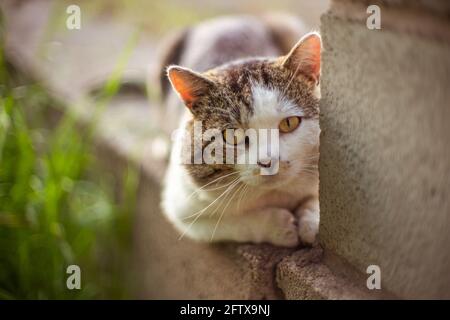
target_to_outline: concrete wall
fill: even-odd
[[[366,2],[335,1],[330,12],[322,18],[322,32],[324,44],[322,79],[320,185],[321,216],[320,241],[326,252],[339,255],[363,273],[371,263],[381,267],[382,287],[403,298],[450,298],[450,59],[450,47],[447,36],[450,24],[448,18],[441,19],[438,15],[449,17],[446,1],[433,1],[432,10],[424,4],[422,10],[416,10],[422,3],[413,1],[415,8],[407,7],[407,1],[383,1],[381,8],[381,30],[366,29]],[[435,9],[440,4],[444,12],[437,13]]]

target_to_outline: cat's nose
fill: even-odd
[[[272,160],[270,159],[262,159],[257,161],[257,165],[263,168],[270,168],[272,163]]]

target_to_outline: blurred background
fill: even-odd
[[[298,13],[311,30],[319,29],[319,17],[328,8],[328,1],[302,1],[296,0],[258,1],[236,0],[231,1],[177,0],[168,1],[118,0],[75,1],[27,0],[0,0],[0,39],[0,299],[92,299],[137,297],[136,284],[140,264],[147,259],[139,248],[145,245],[146,226],[136,222],[137,192],[142,171],[146,171],[160,182],[168,149],[167,138],[158,131],[151,108],[157,103],[152,81],[147,82],[156,62],[159,42],[171,32],[211,17],[228,14],[282,12]],[[81,266],[83,290],[68,290],[66,286],[66,267],[72,264]],[[81,30],[70,30],[66,28],[67,7],[74,4],[81,8]],[[159,209],[148,208],[149,214]]]

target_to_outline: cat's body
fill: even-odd
[[[167,73],[178,96],[167,91],[167,108],[173,114],[178,113],[181,100],[188,107],[182,116],[174,143],[164,188],[162,205],[166,215],[182,234],[197,240],[214,241],[266,242],[283,246],[296,246],[299,242],[312,243],[317,233],[319,217],[317,168],[319,136],[318,114],[320,59],[320,37],[316,34],[310,34],[285,57],[273,58],[287,53],[286,44],[290,41],[279,37],[280,33],[275,32],[285,29],[286,37],[303,32],[300,22],[296,25],[291,21],[275,30],[273,26],[252,17],[238,17],[212,21],[184,34],[176,41],[169,58],[169,63],[176,63],[203,73],[197,73],[181,67],[170,67]],[[221,131],[228,129],[272,129],[285,128],[279,139],[279,158],[262,159],[256,164],[181,164],[185,151],[184,146],[192,142],[192,137],[184,134],[193,132],[194,121],[201,121],[204,130],[215,128]],[[261,175],[259,170],[276,161],[280,171],[274,175]],[[239,148],[234,142],[224,144],[224,151]],[[251,148],[244,143],[247,156]],[[203,151],[208,144],[202,141]]]

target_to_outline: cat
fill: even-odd
[[[167,119],[176,119],[179,124],[175,136],[162,194],[162,208],[167,217],[183,236],[200,241],[229,241],[259,243],[269,243],[277,246],[294,247],[301,243],[309,245],[314,243],[319,228],[318,173],[319,141],[320,130],[319,122],[321,39],[318,32],[310,32],[300,38],[299,34],[304,31],[303,23],[291,17],[271,20],[247,16],[220,18],[206,22],[181,33],[172,43],[163,63],[169,67],[163,68],[162,89],[166,96]],[[226,129],[279,129],[279,140],[266,142],[266,147],[273,148],[272,143],[278,143],[279,157],[258,159],[256,163],[183,163],[181,159],[193,159],[195,152],[191,146],[196,143],[194,131],[195,123],[201,123],[201,130],[216,129],[222,133],[224,151],[244,150],[243,156],[249,156],[248,136],[228,137]],[[261,170],[277,163],[277,174],[262,175]],[[210,142],[200,140],[202,152]],[[176,110],[184,110],[178,121]],[[292,36],[300,39],[296,44],[292,40]]]

